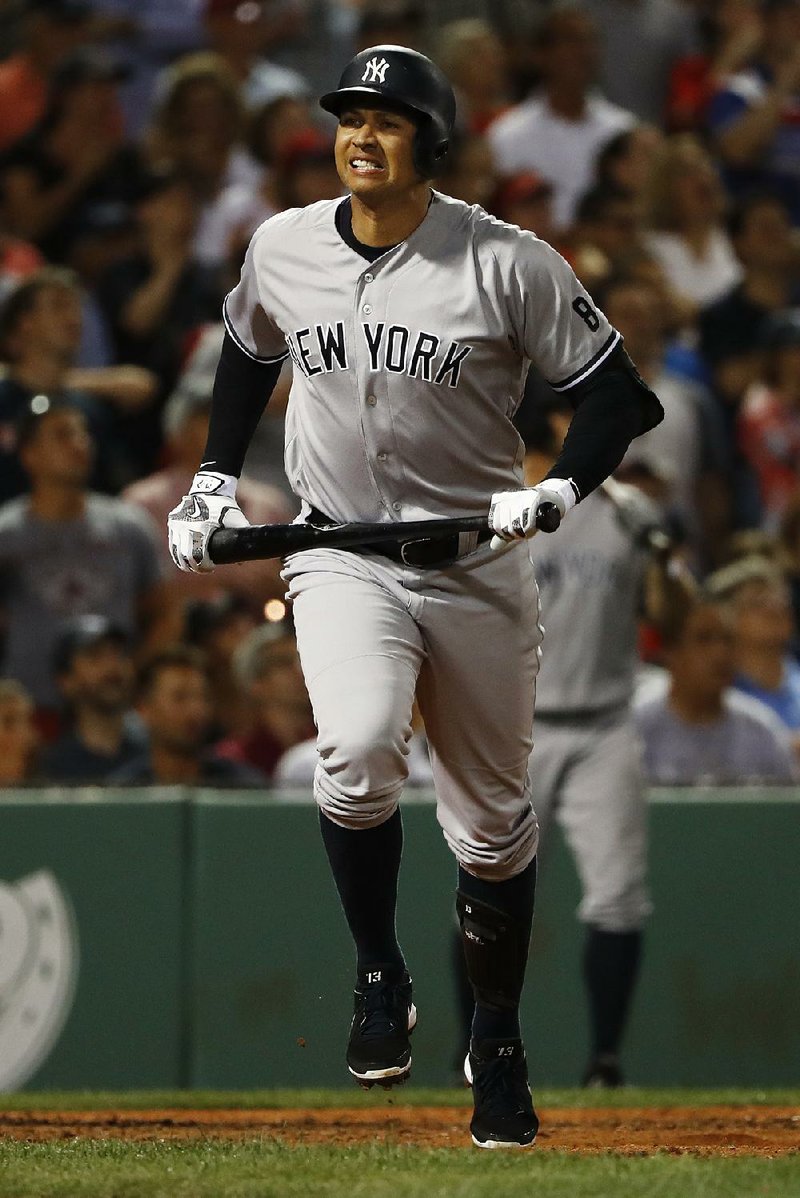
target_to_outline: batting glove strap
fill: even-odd
[[[496,493],[492,498],[489,515],[489,524],[495,534],[491,542],[492,549],[500,549],[506,542],[532,537],[536,532],[536,517],[539,507],[545,503],[554,503],[562,518],[577,503],[578,491],[571,479],[548,478],[536,486],[519,490]]]
[[[208,553],[208,546],[212,533],[219,528],[247,527],[249,523],[233,497],[222,494],[199,493],[192,491],[169,513],[167,523],[169,552],[176,566],[181,570],[195,572],[210,572],[215,567]]]

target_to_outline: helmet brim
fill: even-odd
[[[324,95],[319,100],[320,107],[338,117],[349,107],[360,106],[374,108],[382,108],[388,111],[395,111],[416,119],[428,115],[417,107],[394,96],[389,96],[375,88],[357,86],[339,89]]]

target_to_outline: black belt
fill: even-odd
[[[414,567],[435,568],[445,568],[490,539],[493,534],[489,527],[476,533],[466,534],[453,533],[441,536],[397,542],[383,541],[348,547],[347,552],[379,554],[396,562]],[[339,523],[316,508],[311,508],[306,519],[306,523],[322,528],[334,526]],[[460,539],[462,535],[470,537],[469,548],[465,550],[460,549]]]

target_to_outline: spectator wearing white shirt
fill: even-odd
[[[666,686],[648,684],[634,705],[634,718],[644,746],[645,771],[652,785],[733,785],[792,782],[794,771],[788,736],[775,715],[763,704],[733,689],[735,637],[732,613],[720,601],[700,595],[674,611],[670,627],[663,628],[664,645],[663,654],[668,673]]]
[[[562,7],[548,13],[538,31],[537,52],[542,85],[531,96],[497,119],[487,131],[499,174],[507,175],[531,170],[543,176],[554,185],[554,211],[556,227],[562,231],[571,225],[579,198],[593,183],[595,159],[609,138],[636,124],[636,117],[593,90],[598,61],[597,37],[592,19],[578,7]]]
[[[646,246],[663,267],[671,287],[693,306],[696,313],[722,297],[741,280],[743,272],[724,224],[725,194],[719,174],[707,151],[693,134],[680,134],[667,139],[656,152],[644,198],[646,219],[651,231],[645,235]]]

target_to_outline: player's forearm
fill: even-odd
[[[580,386],[576,408],[562,450],[547,477],[573,479],[582,499],[603,482],[620,464],[631,442],[639,435],[653,427],[663,418],[663,410],[656,396],[641,379],[624,350],[619,349],[611,358],[608,365],[601,368]]]
[[[241,473],[247,449],[278,379],[282,363],[265,363],[254,360],[237,346],[226,331],[214,382],[208,437],[202,460],[203,468],[238,478]]]

